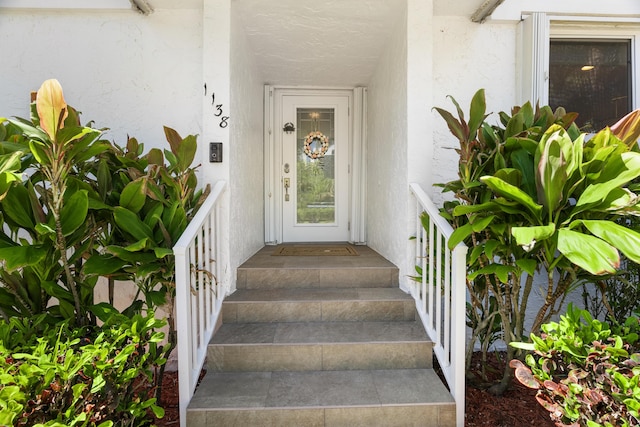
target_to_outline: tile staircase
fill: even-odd
[[[275,247],[264,248],[238,269],[237,291],[226,299],[223,305],[223,323],[210,342],[207,359],[207,372],[188,408],[187,421],[189,427],[254,426],[455,426],[455,405],[451,396],[432,369],[432,346],[420,322],[416,320],[414,300],[399,289],[397,268],[368,247],[357,246],[359,256],[319,257],[270,256]]]

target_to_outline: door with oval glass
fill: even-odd
[[[282,197],[282,236],[284,242],[294,242],[347,241],[349,237],[349,138],[350,132],[349,113],[350,95],[295,95],[281,94],[282,127],[281,171]],[[294,124],[295,130],[287,131],[284,124]]]

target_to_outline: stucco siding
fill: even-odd
[[[231,33],[231,96],[230,104],[233,124],[230,131],[229,154],[227,161],[234,165],[230,170],[230,204],[231,208],[230,223],[230,250],[232,273],[234,277],[237,266],[259,250],[264,244],[263,152],[263,81],[260,73],[255,65],[247,39],[241,24],[241,17],[232,10]]]
[[[125,145],[127,135],[135,136],[148,149],[154,147],[167,148],[162,126],[166,125],[175,128],[181,135],[201,133],[201,107],[200,98],[202,94],[201,18],[196,10],[160,10],[147,17],[132,12],[60,11],[3,11],[0,15],[0,43],[5,49],[0,70],[0,115],[29,117],[29,93],[38,89],[43,80],[55,77],[62,84],[67,102],[81,111],[83,121],[95,120],[95,127],[108,127],[105,137],[121,145]]]
[[[367,213],[368,245],[397,265],[402,263],[408,237],[406,223],[408,181],[407,166],[407,57],[406,12],[402,20],[395,23],[395,30],[377,67],[369,86],[368,113],[368,149],[367,168],[368,172],[367,187]]]

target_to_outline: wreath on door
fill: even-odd
[[[311,131],[306,137],[304,143],[304,152],[308,157],[312,159],[316,159],[324,157],[329,147],[329,141],[327,137],[319,131]],[[315,148],[311,147],[315,142],[316,144]]]

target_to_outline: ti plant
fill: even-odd
[[[3,159],[0,176],[0,224],[2,228],[0,235],[0,257],[2,264],[0,271],[0,313],[6,320],[10,315],[28,316],[47,311],[55,317],[73,319],[77,325],[89,324],[91,316],[87,309],[93,302],[93,288],[96,278],[86,276],[82,269],[83,263],[101,226],[93,215],[94,211],[100,208],[100,200],[92,185],[92,178],[82,167],[93,158],[109,148],[109,144],[99,139],[101,131],[81,126],[76,112],[66,104],[61,87],[55,79],[44,82],[37,94],[32,120],[0,118],[3,140],[0,144]],[[51,297],[55,297],[58,301],[50,308]]]
[[[453,191],[456,200],[445,204],[443,214],[456,228],[449,242],[451,248],[462,240],[470,246],[467,285],[471,296],[470,323],[475,326],[472,338],[491,337],[498,316],[501,324],[500,337],[508,344],[524,337],[524,319],[535,273],[544,271],[547,278],[543,294],[544,302],[538,311],[532,327],[533,333],[560,308],[568,291],[582,277],[614,272],[619,262],[619,250],[634,260],[640,257],[634,248],[640,247],[640,234],[615,223],[619,216],[640,213],[637,196],[630,185],[640,174],[640,153],[633,151],[640,129],[638,115],[631,115],[615,128],[619,138],[608,127],[586,142],[573,123],[577,115],[558,109],[555,113],[548,107],[534,108],[529,104],[514,108],[511,115],[500,113],[501,125],[492,126],[485,122],[487,116],[484,93],[481,89],[472,99],[469,122],[454,99],[458,117],[440,108],[436,109],[459,141],[459,179],[443,185],[445,191]],[[506,365],[502,381],[490,390],[501,394],[509,384],[511,371]],[[507,361],[514,357],[514,350],[508,346]]]

